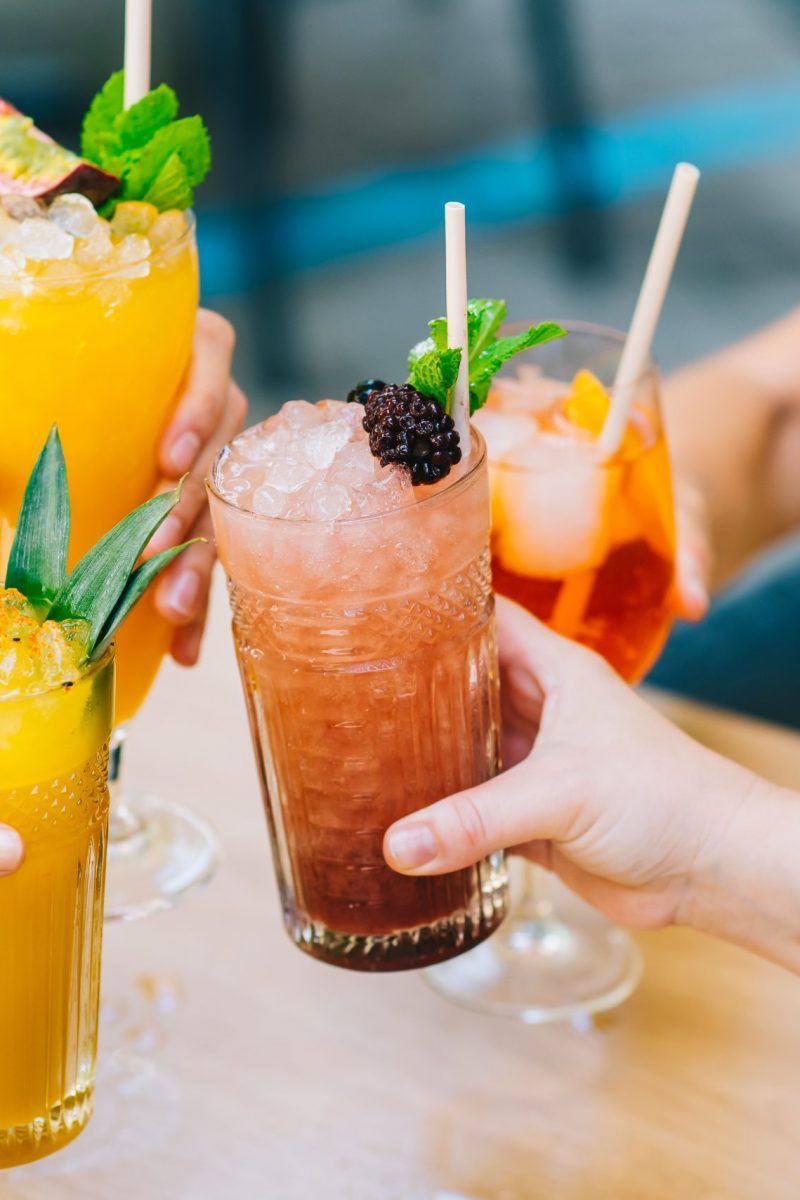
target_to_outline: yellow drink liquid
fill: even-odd
[[[192,224],[180,239],[152,252],[145,275],[138,266],[124,268],[112,256],[100,271],[88,270],[71,261],[28,265],[22,289],[19,279],[0,280],[0,489],[0,563],[7,552],[29,471],[53,423],[57,422],[68,467],[72,509],[72,562],[85,553],[107,530],[152,494],[158,477],[156,452],[189,360],[198,296],[198,267]],[[132,717],[145,697],[171,639],[171,628],[156,615],[151,595],[145,596],[120,632],[117,648],[119,679],[117,718],[120,723]]]
[[[113,715],[114,662],[111,652],[69,686],[60,685],[37,695],[0,695],[0,820],[17,828],[25,843],[25,859],[19,871],[0,882],[0,1168],[31,1161],[57,1150],[79,1134],[91,1114],[96,1051],[108,801],[107,748]]]

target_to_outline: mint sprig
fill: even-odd
[[[552,322],[542,323],[514,336],[498,338],[497,334],[505,319],[507,311],[505,302],[495,299],[473,299],[468,302],[468,329],[470,412],[474,413],[486,403],[493,377],[506,361],[530,347],[566,336],[566,331]],[[428,323],[432,335],[412,348],[409,358],[409,383],[423,394],[434,396],[447,411],[451,411],[453,390],[460,361],[460,351],[447,348],[447,319],[437,318]]]
[[[82,130],[81,151],[84,157],[121,179],[120,189],[103,211],[107,214],[121,201],[139,200],[153,204],[162,211],[170,208],[187,209],[193,205],[194,190],[206,176],[211,166],[210,140],[205,125],[198,115],[178,119],[179,104],[174,92],[166,83],[157,87],[128,109],[124,109],[124,71],[119,71],[112,75],[94,99],[85,117]]]
[[[64,621],[77,618],[87,622],[90,630],[86,653],[93,658],[102,654],[121,623],[155,577],[192,541],[167,550],[136,566],[149,540],[180,499],[180,487],[149,500],[128,515],[87,552],[68,575],[66,569],[70,522],[70,504],[64,459],[58,432],[54,426],[28,480],[6,574],[5,587],[15,587],[33,604],[42,620]]]

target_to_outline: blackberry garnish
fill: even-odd
[[[376,379],[367,379],[359,382],[350,391],[347,396],[347,402],[351,403],[355,402],[364,405],[372,392],[377,391],[382,391],[387,386],[384,381]]]
[[[432,484],[447,476],[451,468],[460,461],[462,453],[452,419],[434,398],[421,394],[409,385],[392,384],[370,394],[366,400],[363,426],[368,434],[371,452],[383,466],[394,464],[409,468],[412,485]]]

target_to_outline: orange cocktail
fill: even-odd
[[[616,359],[616,341],[609,332],[576,325],[565,339],[520,356],[509,375],[496,380],[488,406],[476,417],[489,448],[493,511],[492,560],[495,589],[521,604],[556,631],[597,651],[630,683],[641,678],[655,660],[665,640],[672,617],[674,526],[669,460],[659,414],[657,376],[653,368],[640,381],[625,436],[618,451],[606,462],[598,454],[597,440],[609,407],[608,386]]]
[[[7,552],[30,465],[54,421],[58,424],[67,460],[73,505],[72,561],[76,561],[103,532],[151,495],[157,482],[156,450],[189,360],[198,296],[198,273],[193,221],[176,211],[159,214],[150,204],[121,204],[111,225],[95,216],[97,225],[86,237],[76,237],[68,258],[38,259],[16,252],[0,256],[0,405],[4,434],[0,442],[0,562]],[[151,596],[144,597],[119,637],[117,719],[120,723],[132,716],[146,695],[170,642],[171,628],[156,615]],[[0,245],[11,220],[0,206]],[[68,198],[78,208],[83,197]]]

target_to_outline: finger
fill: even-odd
[[[697,620],[704,616],[709,606],[709,584],[711,573],[712,557],[710,543],[706,530],[706,501],[701,491],[696,487],[684,481],[678,484],[676,495],[676,533],[677,545],[675,579],[678,615],[690,620]]]
[[[509,725],[551,728],[568,702],[578,703],[590,683],[614,675],[607,663],[596,653],[555,633],[518,605],[502,597],[497,597],[498,649],[503,684],[502,699],[504,722]],[[585,687],[577,687],[577,679],[585,680]]]
[[[166,477],[176,479],[192,468],[201,450],[207,443],[220,423],[226,402],[235,342],[234,328],[224,317],[201,308],[197,315],[190,366],[176,411],[161,441],[158,458],[160,469]]]
[[[24,856],[24,847],[21,839],[15,830],[5,825],[0,825],[0,877],[9,874],[16,870],[20,865]]]
[[[209,511],[205,509],[189,532],[192,536],[206,539],[191,546],[178,556],[158,581],[155,593],[156,610],[170,623],[179,626],[185,626],[195,621],[205,608],[216,552],[213,537],[213,531]]]
[[[555,756],[534,755],[523,763],[477,787],[453,795],[392,825],[384,837],[384,855],[389,866],[404,874],[425,875],[445,873],[471,865],[494,851],[539,839],[554,839],[567,835],[576,803],[584,792],[583,784],[562,758],[557,764]]]
[[[171,648],[171,656],[177,664],[186,667],[194,667],[199,660],[207,613],[207,597],[206,602],[199,617],[190,624],[176,629]]]
[[[228,386],[228,398],[221,422],[197,459],[183,483],[180,501],[153,536],[146,552],[148,557],[183,541],[207,503],[205,480],[219,450],[239,432],[243,425],[247,410],[247,403],[244,392],[231,380]]]

